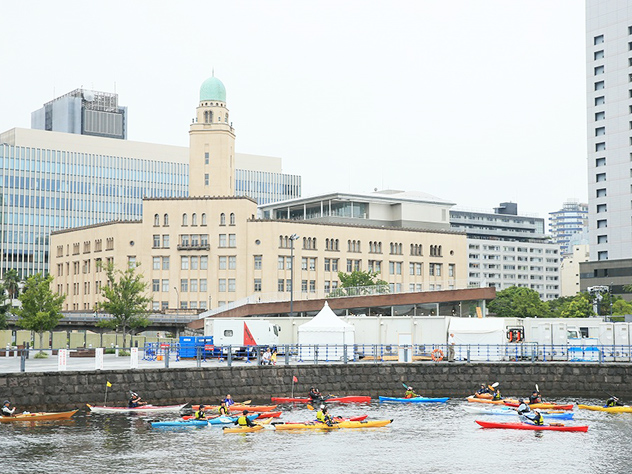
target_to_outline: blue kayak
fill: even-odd
[[[221,417],[213,418],[208,420],[208,424],[215,425],[222,425],[233,424],[237,420],[238,416],[219,416]],[[249,414],[247,418],[252,421],[256,419],[259,415],[258,413],[256,414],[250,415]]]
[[[379,401],[387,403],[444,403],[448,401],[450,397],[438,398],[417,397],[411,398],[403,398],[387,397],[379,396]]]
[[[162,427],[176,427],[180,428],[197,427],[207,426],[208,422],[205,420],[176,420],[174,421],[151,422],[151,426],[155,428]]]
[[[518,416],[517,411],[513,409],[500,407],[495,409],[485,409],[474,407],[469,406],[465,406],[463,409],[469,413],[477,414],[490,415]],[[541,411],[541,415],[546,419],[568,420],[572,420],[575,414],[571,412],[559,413],[549,413]]]

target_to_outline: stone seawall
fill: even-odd
[[[445,364],[415,363],[409,364],[391,363],[369,364],[278,366],[269,367],[251,366],[207,368],[128,370],[0,374],[0,399],[9,399],[21,410],[37,411],[70,409],[83,406],[87,403],[102,405],[107,380],[113,385],[108,390],[108,406],[125,405],[129,389],[139,393],[143,398],[155,404],[198,403],[215,403],[229,393],[237,400],[251,399],[255,402],[269,403],[271,396],[289,396],[292,388],[292,377],[299,378],[294,387],[295,396],[304,396],[312,385],[319,388],[323,394],[386,396],[401,395],[403,391],[402,382],[408,383],[425,396],[465,397],[470,394],[482,383],[501,382],[502,393],[508,396],[528,396],[537,382],[544,397],[593,398],[605,398],[607,393],[612,393],[627,401],[632,400],[632,364],[607,364],[549,363],[485,363],[463,363]]]

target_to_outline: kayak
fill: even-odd
[[[363,421],[369,416],[367,415],[362,415],[360,416],[347,418],[339,417],[333,417],[334,422],[339,423],[345,421]],[[311,421],[303,422],[286,422],[283,424],[302,424],[319,423],[315,420],[309,420]]]
[[[490,400],[493,399],[493,394],[489,393],[485,393],[481,394],[475,393],[474,396],[475,398],[484,399]]]
[[[410,398],[405,398],[387,397],[379,396],[379,401],[382,403],[444,403],[450,398],[449,397],[437,398],[418,397]]]
[[[587,405],[578,405],[578,408],[581,409],[596,411],[600,411],[612,413],[632,413],[632,406],[621,406],[607,407]]]
[[[91,412],[99,414],[118,413],[126,414],[133,413],[154,413],[158,412],[162,413],[167,412],[178,412],[184,408],[187,404],[167,406],[161,406],[145,405],[133,408],[123,407],[94,406],[87,404]]]
[[[477,424],[484,428],[512,429],[521,430],[534,430],[541,431],[545,430],[554,431],[568,431],[587,432],[589,426],[569,426],[547,425],[534,425],[526,423],[506,423],[488,422],[476,420]]]
[[[195,420],[189,419],[191,420],[179,420],[171,421],[155,422],[151,422],[151,427],[155,428],[166,427],[176,427],[180,428],[191,427],[197,427],[208,426],[208,421],[204,420]]]
[[[315,422],[303,423],[274,423],[276,430],[295,430],[302,429],[325,430],[343,429],[347,428],[352,429],[382,427],[390,424],[393,420],[372,420],[370,421],[346,421],[334,424],[330,426],[324,423]]]
[[[504,402],[518,403],[519,405],[519,401],[515,399],[508,399],[494,400],[477,398],[473,396],[470,396],[466,398],[468,402],[483,403],[489,404],[502,405],[506,403]]]
[[[71,418],[78,410],[72,410],[74,411],[58,412],[49,412],[27,413],[18,414],[10,417],[4,416],[0,416],[0,422],[7,423],[7,422],[30,421],[62,420]]]
[[[325,402],[348,403],[367,403],[371,401],[371,396],[345,396],[343,397],[326,397],[319,399],[314,400],[310,398],[302,398],[280,397],[271,397],[271,401],[274,403],[320,403]]]
[[[196,420],[198,421],[202,421],[206,423],[214,425],[229,424],[233,423],[237,420],[238,416],[236,415],[234,416],[222,416],[211,418],[204,420]],[[256,413],[252,415],[248,415],[248,417],[251,421],[261,417],[261,414]],[[194,420],[194,415],[182,416],[182,420]]]
[[[535,404],[529,404],[529,408],[542,409],[567,410],[572,410],[574,405],[570,404],[563,405],[550,403],[537,403]],[[515,403],[508,401],[504,401],[506,406],[517,407],[521,404],[517,402]]]
[[[243,410],[247,410],[250,412],[269,412],[274,410],[278,405],[262,406],[252,405],[239,405],[235,404],[228,407],[230,412],[242,412]],[[217,411],[220,406],[213,406],[205,405],[206,410]],[[195,410],[199,409],[199,405],[192,405],[192,409]]]
[[[466,412],[474,414],[493,415],[518,416],[516,411],[512,409],[506,408],[494,408],[492,409],[478,408],[470,406],[465,406],[464,409]],[[574,418],[574,413],[552,413],[540,412],[543,417],[547,419],[557,419],[570,420]]]
[[[223,432],[226,433],[246,433],[259,431],[264,429],[262,425],[257,425],[253,427],[244,426],[226,427],[223,428]]]

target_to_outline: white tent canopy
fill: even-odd
[[[317,360],[341,360],[344,356],[344,351],[343,347],[347,345],[348,358],[353,358],[353,350],[355,330],[354,326],[345,322],[332,311],[327,302],[325,302],[324,306],[318,314],[310,321],[298,327],[298,342],[301,347],[299,356],[301,360],[309,361],[314,360],[316,356],[314,351],[317,351]]]
[[[451,318],[449,325],[449,333],[453,333],[456,345],[472,346],[470,356],[470,360],[499,360],[503,357],[501,347],[506,344],[505,326],[505,322],[503,318],[497,318],[489,317],[487,318]]]

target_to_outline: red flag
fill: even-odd
[[[293,382],[296,383],[298,382],[298,380],[296,376],[293,376]]]

